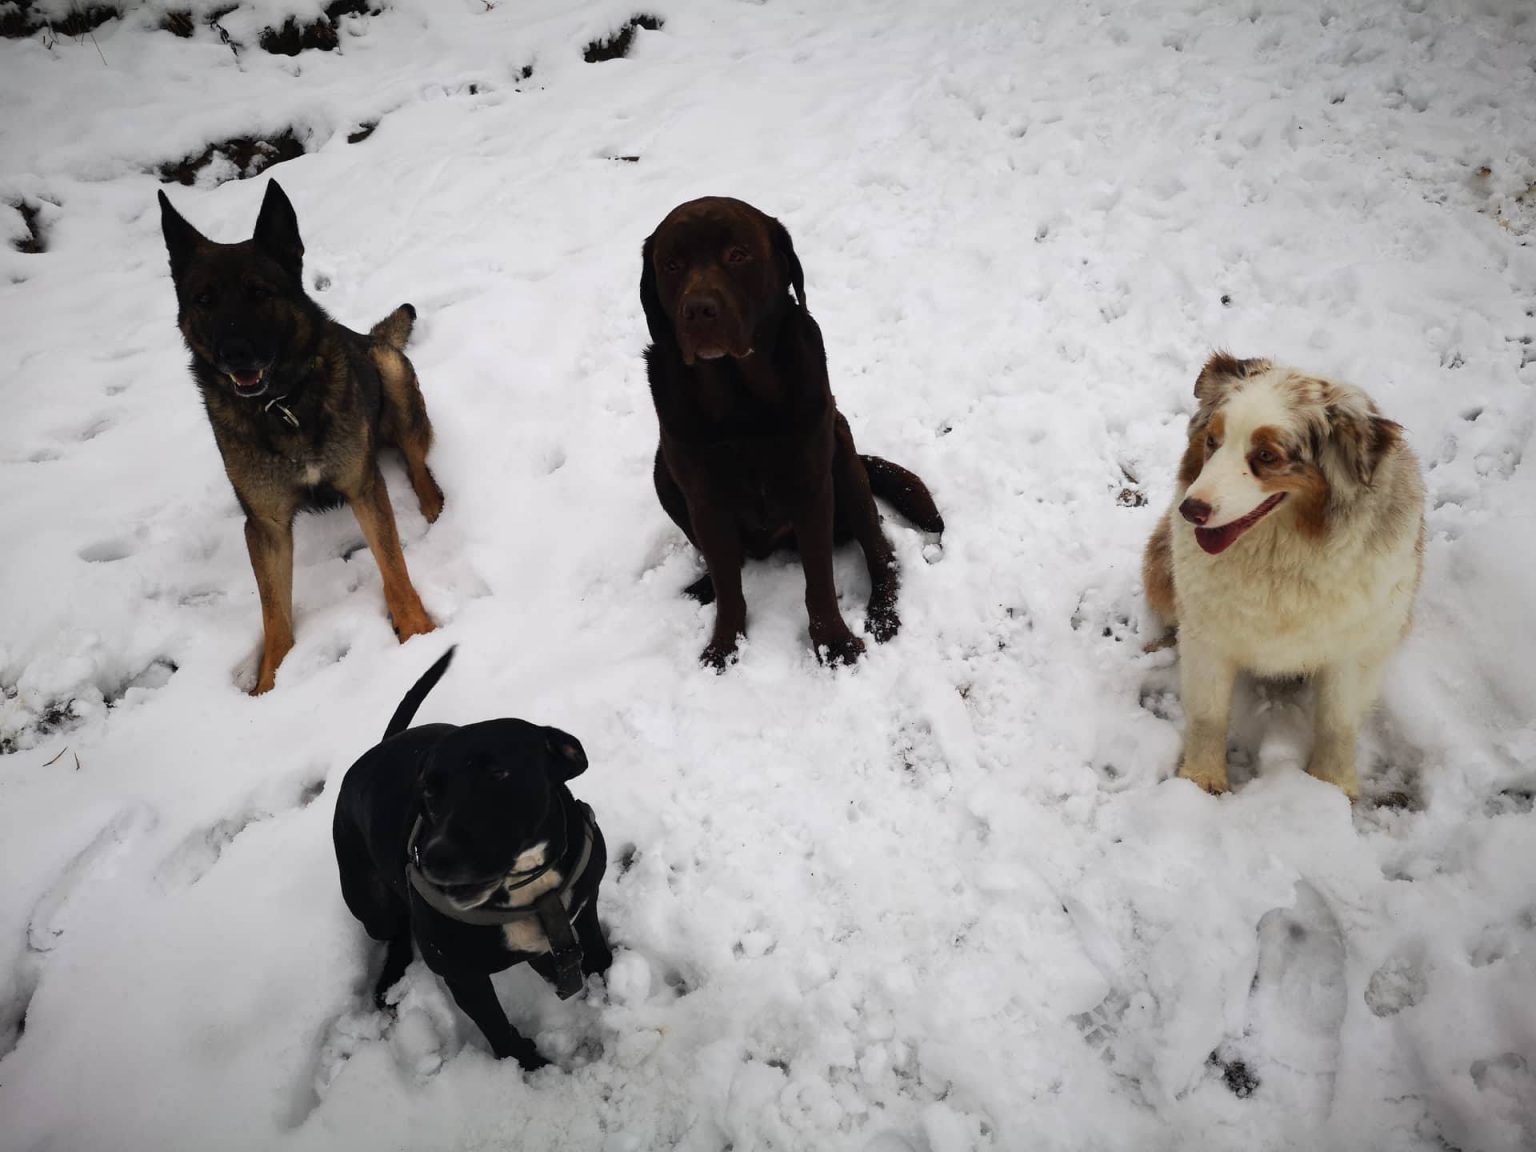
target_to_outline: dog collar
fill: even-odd
[[[556,989],[561,999],[566,999],[578,992],[585,983],[580,968],[582,950],[570,921],[584,910],[586,903],[572,905],[574,889],[590,863],[596,834],[595,819],[589,806],[576,800],[582,819],[582,844],[576,863],[557,888],[541,896],[531,905],[507,909],[458,908],[424,876],[416,860],[416,843],[424,821],[421,815],[417,816],[407,843],[406,875],[413,889],[429,907],[452,920],[475,926],[500,926],[536,917],[548,942],[557,973]],[[563,850],[554,860],[514,886],[513,890],[523,887],[548,872],[563,855]]]
[[[289,407],[282,402],[287,399],[288,393],[283,394],[272,398],[262,405],[264,412],[271,413],[275,410],[286,423],[296,430],[300,428],[300,423]]]

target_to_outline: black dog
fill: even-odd
[[[497,1058],[515,1057],[529,1071],[549,1063],[510,1025],[494,993],[489,974],[526,961],[567,998],[583,988],[585,975],[606,972],[613,958],[596,915],[597,893],[606,865],[606,845],[589,808],[573,798],[565,783],[587,768],[581,743],[565,732],[508,718],[462,726],[435,724],[406,729],[420,704],[450,665],[452,648],[406,693],[383,738],[348,770],[337,798],[333,834],[344,900],[372,938],[388,943],[385,965],[375,987],[375,1001],[382,1009],[386,992],[400,979],[410,961],[413,938],[428,966],[443,978],[456,1003],[483,1032]]]

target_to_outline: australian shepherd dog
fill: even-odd
[[[1260,359],[1240,360],[1218,353],[1205,366],[1195,383],[1196,409],[1170,510],[1161,518],[1146,549],[1143,574],[1149,605],[1166,625],[1176,626],[1186,727],[1180,775],[1213,793],[1227,790],[1227,734],[1234,681],[1240,670],[1263,677],[1308,676],[1316,685],[1314,740],[1307,771],[1357,799],[1356,739],[1362,719],[1375,701],[1384,667],[1409,628],[1422,569],[1424,491],[1418,463],[1397,424],[1383,417],[1364,392]]]

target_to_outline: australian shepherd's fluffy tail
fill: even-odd
[[[1422,568],[1424,491],[1419,466],[1398,424],[1384,418],[1365,392],[1259,359],[1241,360],[1219,353],[1206,364],[1194,385],[1199,407],[1192,418],[1172,506],[1155,528],[1143,561],[1148,602],[1162,622],[1177,627],[1186,731],[1181,774],[1211,791],[1225,791],[1227,725],[1233,682],[1239,670],[1264,675],[1310,675],[1318,690],[1314,744],[1308,771],[1356,797],[1355,741],[1361,719],[1374,702],[1384,665],[1407,631]]]

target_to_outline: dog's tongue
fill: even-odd
[[[255,388],[262,382],[263,370],[254,370],[238,371],[229,373],[238,388],[247,391]]]
[[[1234,542],[1283,500],[1286,493],[1278,493],[1267,500],[1246,516],[1230,523],[1216,528],[1195,528],[1196,543],[1208,554],[1217,555],[1229,548]]]

